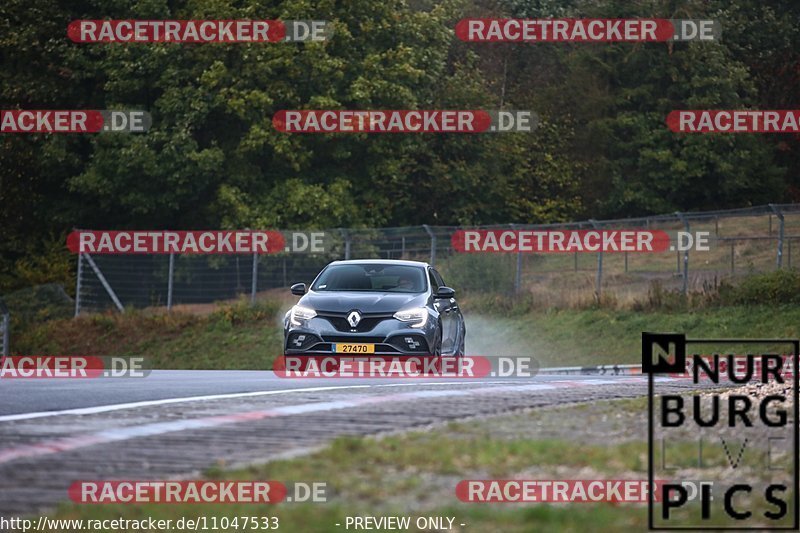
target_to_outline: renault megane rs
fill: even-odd
[[[292,293],[301,297],[297,304],[286,314],[284,322],[284,354],[289,355],[347,354],[352,355],[413,355],[464,356],[466,330],[463,317],[455,298],[455,291],[446,285],[440,274],[431,266],[423,262],[392,260],[351,260],[332,262],[323,269],[308,289],[305,283],[294,284],[291,288]]]

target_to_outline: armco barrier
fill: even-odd
[[[643,372],[640,364],[623,364],[621,365],[594,365],[580,366],[543,368],[539,369],[539,374],[580,375],[639,375]]]

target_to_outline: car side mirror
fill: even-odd
[[[291,286],[290,290],[293,295],[302,296],[307,292],[306,284],[304,283],[296,283]]]
[[[443,286],[438,289],[436,297],[445,299],[454,298],[455,294],[455,290],[449,287]]]

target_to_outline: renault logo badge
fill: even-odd
[[[361,318],[361,314],[357,311],[353,311],[347,316],[347,320],[351,327],[355,328],[360,322]]]

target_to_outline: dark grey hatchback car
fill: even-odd
[[[298,302],[286,315],[284,321],[284,354],[289,355],[325,355],[332,354],[369,355],[429,355],[464,356],[466,327],[452,288],[447,287],[438,272],[428,264],[421,262],[393,260],[352,260],[332,262],[319,273],[309,289],[301,282],[290,287],[293,294],[302,296]]]

